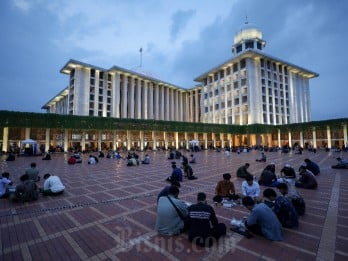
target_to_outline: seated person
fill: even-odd
[[[196,158],[192,153],[190,156],[191,158],[189,162],[189,163],[193,164],[191,163],[196,163]]]
[[[279,183],[278,183],[276,175],[268,168],[266,167],[263,171],[258,182],[259,184],[260,185],[272,187],[276,187]]]
[[[88,160],[88,164],[92,165],[96,165],[97,163],[96,158],[92,155],[90,155]]]
[[[275,174],[275,164],[273,161],[272,163],[266,166],[265,169],[266,170],[268,170]]]
[[[317,164],[309,159],[308,158],[304,160],[306,164],[306,168],[309,170],[316,176],[320,174],[320,169],[318,165],[319,164]]]
[[[317,189],[317,187],[318,185],[314,175],[308,171],[306,166],[301,166],[299,169],[299,173],[300,177],[298,181],[296,181],[295,186],[300,188],[311,189]]]
[[[185,229],[185,225],[184,220],[187,216],[188,212],[186,203],[183,201],[178,199],[179,190],[176,186],[171,186],[169,190],[169,195],[160,197],[158,201],[157,208],[157,213],[155,229],[158,233],[162,235],[171,236],[179,234]]]
[[[246,170],[248,169],[250,165],[249,163],[244,163],[246,164],[238,168],[237,173],[236,172],[237,177],[241,178],[245,178],[248,175],[252,175]]]
[[[274,211],[283,227],[290,228],[294,228],[298,227],[298,215],[291,201],[286,197],[282,194],[276,198],[275,201],[274,207]],[[279,188],[283,190],[287,190],[287,185],[284,183],[282,183],[278,185],[278,189]]]
[[[143,161],[142,160],[142,164],[150,164],[150,156],[147,154],[146,154]]]
[[[306,207],[305,202],[303,198],[296,190],[297,189],[291,189],[291,191],[289,194],[289,187],[286,183],[280,183],[277,187],[280,193],[284,196],[289,200],[291,201],[299,217],[305,214],[305,211]],[[293,186],[291,185],[289,186],[291,187]]]
[[[245,181],[242,182],[242,193],[244,197],[248,196],[252,198],[256,201],[259,201],[260,191],[260,187],[258,183],[254,181],[254,177],[252,175],[248,175],[245,177]]]
[[[171,176],[167,178],[167,181],[174,182],[172,181],[176,181],[181,182],[183,178],[183,174],[181,169],[177,167],[175,162],[173,162],[172,165],[172,172]]]
[[[22,183],[17,185],[15,191],[13,195],[12,200],[17,201],[25,202],[37,200],[39,194],[37,190],[37,186],[35,182],[31,179],[30,178],[28,174],[25,174],[20,177],[20,179]]]
[[[15,159],[15,155],[13,153],[9,153],[8,158],[7,156],[6,161],[14,161]]]
[[[273,210],[274,208],[274,200],[275,200],[277,196],[276,192],[273,189],[269,188],[268,188],[263,191],[263,203],[265,204]]]
[[[7,172],[3,172],[0,181],[0,198],[8,198],[10,194],[9,185],[10,187],[13,183],[9,178],[10,174]]]
[[[102,150],[101,152],[100,150],[98,158],[99,157],[100,158],[104,158],[105,156],[105,155]]]
[[[74,159],[78,159],[76,160],[81,159],[80,153],[79,153],[76,151],[73,156],[76,158]]]
[[[337,164],[332,166],[332,168],[337,169],[348,169],[348,161],[339,157],[337,158],[336,158],[338,162]]]
[[[76,158],[72,155],[68,160],[68,164],[71,165],[75,164],[76,162]]]
[[[41,159],[44,160],[51,160],[51,155],[48,153],[46,153],[45,157]]]
[[[207,204],[206,197],[205,193],[200,192],[197,196],[197,204],[190,205],[188,209],[189,223],[188,237],[190,241],[200,246],[205,247],[211,247],[215,241],[216,241],[222,236],[226,234],[226,225],[222,223],[218,223],[217,217],[213,208]]]
[[[175,153],[175,159],[180,159],[182,155],[180,151],[176,150]]]
[[[291,164],[285,164],[283,168],[282,168],[280,172],[281,176],[285,178],[286,179],[296,179],[296,175],[295,170],[289,165]]]
[[[43,188],[43,194],[46,195],[58,195],[63,193],[65,188],[65,187],[58,176],[52,175],[51,176],[48,172],[47,174],[45,174],[43,178],[45,180]]]
[[[187,178],[190,180],[198,179],[197,178],[197,177],[193,175],[193,170],[191,166],[187,163],[183,163],[183,167],[184,173],[185,173]]]
[[[25,171],[25,175],[26,173],[29,177],[29,179],[34,180],[32,181],[36,182],[40,180],[40,176],[38,176],[39,171],[36,167],[36,163],[34,162],[30,165],[31,167]]]
[[[169,194],[169,190],[171,186],[176,186],[174,187],[180,188],[180,186],[181,186],[179,182],[175,181],[171,182],[171,185],[167,186],[166,185],[158,195],[157,198],[157,203],[159,199],[159,198],[163,196],[168,196]]]
[[[139,163],[134,157],[130,157],[132,158],[129,158],[127,162],[127,166],[135,166],[139,165]]]
[[[118,151],[115,151],[113,155],[113,158],[116,159],[121,159],[122,157]]]
[[[267,158],[264,152],[261,153],[261,158],[255,160],[258,162],[266,162]]]
[[[182,155],[182,164],[188,164],[188,158],[184,155]]]
[[[215,194],[216,194],[213,199],[214,203],[215,202],[221,203],[223,200],[223,198],[227,198],[230,200],[236,200],[240,197],[235,193],[235,188],[234,183],[230,181],[231,177],[230,173],[227,173],[223,174],[223,179],[218,182],[216,187],[215,190]]]
[[[254,200],[250,196],[245,196],[242,201],[243,205],[251,212],[246,221],[245,222],[246,227],[250,232],[264,236],[267,239],[273,241],[283,241],[283,236],[282,227],[277,217],[271,209],[267,205],[263,203],[255,204]]]
[[[173,151],[171,151],[169,156],[168,159],[175,159],[175,152]]]

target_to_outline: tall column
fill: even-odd
[[[189,150],[189,144],[188,137],[188,133],[186,132],[184,132],[184,137],[186,146],[186,150]]]
[[[117,131],[115,130],[113,130],[113,150],[116,150],[117,148],[116,143],[117,145]]]
[[[144,149],[144,131],[139,131],[140,143],[140,150],[143,151]]]
[[[180,110],[179,103],[179,91],[177,90],[173,90],[174,98],[174,119],[175,121],[179,121],[181,112],[180,112],[179,108]]]
[[[168,120],[175,121],[175,101],[174,96],[175,94],[173,89],[171,88],[169,88],[170,100],[170,119]]]
[[[114,89],[114,95],[113,93],[114,101],[114,106],[113,110],[114,114],[114,117],[119,118],[120,118],[120,74],[118,73],[117,72],[115,76]]]
[[[179,149],[179,137],[178,132],[173,133],[175,134],[175,145],[176,149]]]
[[[30,139],[30,128],[25,128],[25,139]]]
[[[127,118],[127,102],[128,104],[127,95],[128,97],[127,92],[128,78],[125,74],[123,78],[122,95],[122,102],[121,100],[122,108],[122,118]]]
[[[68,151],[69,139],[69,134],[68,129],[65,129],[64,132],[64,152],[67,152]]]
[[[200,105],[199,98],[199,90],[197,89],[194,91],[195,95],[195,118],[194,116],[195,120],[193,121],[197,122],[201,122],[201,120],[199,118],[200,112],[200,108],[199,103]],[[204,104],[203,102],[201,103],[202,105],[201,109],[203,109],[203,104]],[[204,96],[205,95],[202,95],[201,100],[202,101]]]
[[[8,150],[8,139],[9,129],[8,127],[4,127],[3,130],[3,138],[2,147],[2,151],[7,152]]]
[[[193,105],[194,103],[193,104],[194,95],[194,91],[191,90],[189,93],[189,104],[188,113],[189,111],[188,120],[190,122],[195,122],[195,113],[194,109],[195,109]]]
[[[344,124],[343,126],[343,130],[344,142],[345,148],[347,145],[348,141],[347,128],[347,124]]]
[[[147,96],[148,92],[148,89],[147,84],[148,86],[148,81],[144,81],[143,93],[142,106],[143,104],[142,108],[143,112],[142,113],[142,119],[148,119],[148,104],[147,100],[148,94]]]
[[[170,92],[168,87],[165,87],[166,92],[165,95],[165,113],[164,120],[168,121],[171,120],[170,115]]]
[[[155,88],[154,105],[154,117],[157,121],[158,120],[160,119],[159,114],[160,107],[159,100],[159,85],[157,84],[155,84],[154,88]]]
[[[215,149],[216,147],[216,137],[215,133],[212,133],[213,145]]]
[[[327,126],[327,135],[328,147],[330,150],[332,146],[331,139],[331,133],[330,126]]]
[[[149,99],[148,104],[149,102],[148,107],[149,108],[148,115],[148,119],[154,119],[154,101],[153,88],[153,84],[151,81],[149,84]]]
[[[161,100],[160,105],[160,120],[165,120],[165,105],[164,107],[165,102],[165,98],[164,89],[165,89],[163,85],[161,85],[160,88],[161,88],[160,95],[161,99],[159,100]]]
[[[314,126],[312,130],[312,134],[313,138],[312,136],[313,140],[313,148],[315,148],[316,150],[317,146],[316,132],[316,128]]]
[[[81,144],[81,150],[84,151],[86,150],[86,132],[84,131],[82,131]]]
[[[138,78],[137,81],[137,92],[136,96],[137,102],[137,110],[136,115],[137,113],[136,117],[137,119],[141,119],[141,110],[142,106],[141,91],[141,79]]]
[[[281,145],[281,133],[279,128],[278,131],[278,147],[281,147],[282,143]]]
[[[288,134],[288,139],[289,147],[292,147],[292,138],[290,130]]]
[[[101,151],[102,135],[102,134],[100,130],[98,132],[98,151]]]
[[[232,146],[232,134],[230,133],[227,134],[228,144],[229,148],[233,147]]]
[[[204,149],[207,149],[208,148],[207,133],[203,133],[204,145]]]
[[[134,115],[134,111],[135,99],[134,95],[135,81],[134,77],[131,77],[130,91],[129,98],[129,111],[130,113],[129,118],[135,118]]]
[[[300,131],[300,147],[303,148],[304,146],[304,140],[303,135],[303,131]]]
[[[152,136],[153,146],[153,150],[156,151],[157,149],[157,143],[156,132],[154,131],[152,131]]]
[[[221,148],[223,149],[225,147],[224,140],[224,135],[225,134],[221,133],[220,134]]]
[[[48,152],[50,145],[50,128],[46,128],[45,133],[45,151]]]
[[[163,133],[164,141],[165,150],[169,149],[168,148],[168,141],[167,132],[164,131]]]
[[[131,148],[131,141],[130,132],[128,129],[126,132],[126,137],[127,135],[126,140],[127,138],[126,145],[128,152]]]

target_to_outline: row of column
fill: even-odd
[[[238,146],[242,144],[247,145],[267,145],[272,144],[271,134],[237,135],[231,134],[227,134],[227,141],[224,140],[225,134],[221,133],[218,137],[214,132],[211,135],[212,146],[216,147],[218,141],[222,147],[226,145],[230,147],[234,146]],[[8,151],[9,134],[9,127],[3,127],[2,150],[4,151]],[[51,143],[50,136],[50,130],[48,127],[45,132],[45,151],[49,148]],[[69,130],[65,128],[64,135],[64,146],[64,151],[68,151],[69,141]],[[128,150],[130,150],[132,146],[131,131],[127,130],[125,143]],[[327,147],[332,148],[331,134],[331,130],[330,126],[327,126]],[[144,150],[144,131],[139,131],[140,150]],[[348,145],[347,125],[343,125],[343,136],[344,144]],[[83,151],[86,147],[86,133],[82,132],[80,143]],[[200,142],[206,150],[208,146],[208,133],[203,133],[203,145],[201,140]],[[114,130],[112,143],[114,151],[119,144],[117,140],[116,130]],[[312,140],[312,144],[314,148],[317,148],[316,130],[313,127]],[[179,136],[179,132],[174,132],[175,143],[175,147],[179,148],[180,143]],[[102,136],[102,131],[98,131],[98,136],[97,140],[98,144],[98,150],[101,150]],[[163,134],[164,145],[167,150],[168,147],[168,133],[164,131]],[[186,144],[186,150],[190,146],[187,131],[184,134],[184,141]],[[152,140],[154,147],[156,147],[157,141],[156,136],[156,132],[152,130]],[[300,130],[300,138],[299,142],[301,147],[304,147],[304,141],[303,132]],[[25,128],[25,139],[30,139],[30,128]],[[288,132],[288,144],[291,146],[293,142],[291,132]],[[281,146],[281,133],[278,129],[278,146]],[[194,139],[198,141],[198,133],[194,132]],[[244,144],[244,138],[247,139],[248,144]]]

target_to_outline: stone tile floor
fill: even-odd
[[[41,174],[50,173],[60,176],[66,187],[64,194],[56,197],[40,197],[38,201],[29,203],[14,203],[7,200],[0,200],[0,260],[151,260],[341,260],[348,260],[348,170],[334,170],[329,167],[336,162],[335,157],[339,156],[348,157],[348,153],[329,153],[321,151],[315,154],[308,152],[300,155],[267,152],[268,163],[255,162],[260,153],[256,151],[239,154],[232,153],[229,158],[215,151],[203,151],[196,153],[197,164],[191,164],[198,179],[193,181],[185,180],[182,184],[180,198],[195,203],[196,194],[201,191],[207,194],[211,204],[215,186],[225,172],[231,172],[237,190],[240,190],[242,180],[235,178],[235,171],[241,165],[247,162],[251,163],[250,171],[258,176],[266,164],[275,161],[277,174],[285,163],[290,163],[297,170],[305,158],[310,158],[321,166],[321,173],[318,177],[319,187],[317,191],[298,190],[306,200],[307,212],[300,220],[300,227],[295,230],[285,229],[283,242],[271,242],[257,236],[251,239],[247,239],[231,231],[215,245],[211,248],[202,248],[191,244],[184,235],[172,237],[163,237],[154,231],[156,215],[156,198],[159,191],[166,185],[165,178],[171,174],[171,160],[167,160],[167,152],[149,152],[152,161],[150,165],[127,167],[125,161],[102,158],[96,166],[87,165],[87,155],[83,155],[83,164],[67,165],[68,154],[54,154],[51,161],[42,161],[40,157],[21,157],[12,162],[0,161],[0,171],[10,171],[12,180],[18,183],[19,177],[32,162],[36,162]],[[218,219],[229,227],[230,220],[234,217],[240,218],[248,214],[247,210],[240,206],[228,208],[214,206]],[[145,153],[139,153],[142,159]]]

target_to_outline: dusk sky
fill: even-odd
[[[0,68],[0,110],[8,110],[34,112],[45,112],[40,108],[68,84],[68,75],[61,74],[60,70],[70,58],[107,69],[115,65],[132,70],[140,65],[139,49],[143,48],[142,70],[150,73],[156,78],[186,88],[192,88],[196,83],[192,79],[233,57],[231,50],[234,35],[244,23],[247,15],[249,21],[262,30],[264,39],[267,43],[264,53],[320,74],[318,78],[310,80],[312,121],[348,117],[348,56],[346,51],[348,44],[348,1],[344,0],[195,0],[47,0],[0,0],[0,7]]]

